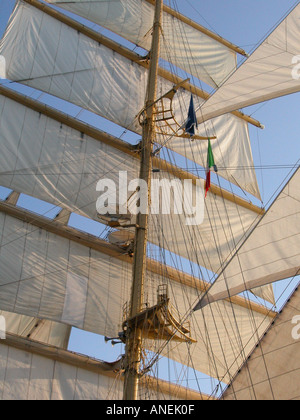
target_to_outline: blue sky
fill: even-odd
[[[297,162],[299,158],[300,115],[299,108],[300,94],[296,94],[252,107],[243,111],[251,115],[265,125],[265,131],[249,126],[255,164],[258,166],[257,175],[264,203],[265,205],[280,187],[283,180],[290,171],[289,167]],[[294,1],[270,0],[253,0],[249,1],[243,0],[178,0],[174,2],[173,0],[164,2],[172,7],[175,3],[177,8],[184,14],[246,50],[248,52],[252,51],[258,44],[282,18],[293,5]],[[104,345],[101,337],[91,334],[86,334],[73,330],[70,348],[74,350],[110,361],[118,357],[120,350],[118,345],[114,352],[110,345]],[[0,0],[0,36],[2,35],[15,2],[11,0]],[[282,287],[279,285],[275,287],[276,294],[280,293]]]

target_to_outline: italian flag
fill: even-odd
[[[208,139],[208,146],[207,163],[206,176],[205,193],[205,197],[207,197],[207,194],[210,189],[211,185],[211,168],[213,167],[215,172],[218,172],[217,166],[215,164],[213,153],[211,145],[210,139]]]

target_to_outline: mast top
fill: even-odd
[[[245,57],[248,57],[248,54],[243,49],[239,47],[217,34],[201,25],[200,24],[195,22],[177,11],[166,5],[164,5],[163,10],[168,13],[172,16],[175,17],[185,23],[196,29],[206,35],[222,44],[227,47],[231,50]],[[155,0],[145,0],[149,3],[154,5],[155,4]]]

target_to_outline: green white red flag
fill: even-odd
[[[210,139],[208,139],[208,146],[207,163],[206,176],[205,193],[205,197],[207,197],[207,194],[211,187],[211,168],[214,168],[214,172],[218,172],[217,166],[215,164],[211,143]]]

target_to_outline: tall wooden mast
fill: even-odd
[[[141,156],[140,179],[146,181],[148,188],[148,209],[150,204],[150,199],[152,164],[152,158],[154,134],[154,103],[156,98],[160,48],[161,20],[162,16],[163,0],[156,0],[152,44],[150,55],[150,65],[148,87],[145,108],[145,118],[143,124],[143,134],[141,146]],[[133,282],[130,309],[130,317],[134,317],[141,312],[143,308],[144,290],[144,284],[146,269],[146,260],[148,229],[148,214],[142,214],[140,213],[137,218],[137,224],[135,240],[135,246],[133,270]],[[127,331],[126,344],[125,370],[124,393],[124,400],[136,400],[138,391],[140,361],[141,355],[141,342],[142,332],[139,328]]]

